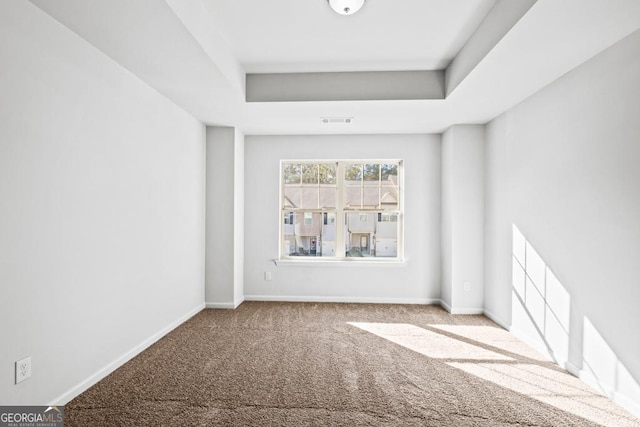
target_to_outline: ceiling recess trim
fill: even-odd
[[[293,102],[316,101],[418,100],[433,99],[444,99],[444,71],[378,71],[374,72],[349,72],[303,73],[256,74],[246,74],[246,102]]]

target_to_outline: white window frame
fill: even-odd
[[[404,263],[404,163],[402,159],[342,159],[338,160],[330,159],[282,159],[280,163],[279,180],[280,185],[278,218],[280,218],[278,232],[278,260],[273,261],[289,261],[297,263],[347,262],[368,263]],[[337,209],[314,209],[300,208],[299,212],[330,213],[335,212],[336,237],[335,244],[335,256],[303,257],[289,256],[283,254],[284,236],[283,229],[284,223],[282,219],[285,212],[294,212],[298,209],[285,208],[284,204],[285,184],[283,176],[284,167],[289,164],[321,164],[324,163],[336,163]],[[385,210],[380,203],[377,208],[351,208],[345,207],[344,195],[346,186],[344,180],[344,165],[349,164],[398,164],[398,170],[397,181],[398,201],[397,209],[391,209]],[[346,213],[374,213],[374,222],[377,221],[377,212],[386,212],[390,214],[397,213],[397,252],[396,257],[347,257],[345,249],[345,237]],[[322,214],[320,224],[323,224]]]

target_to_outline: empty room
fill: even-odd
[[[0,14],[0,426],[274,425],[465,426],[640,426],[640,2],[635,0],[2,0]]]

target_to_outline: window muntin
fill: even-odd
[[[402,213],[401,187],[402,177],[402,161],[397,160],[329,161],[295,161],[281,161],[281,207],[282,217],[280,237],[281,241],[281,258],[300,257],[328,257],[334,259],[401,259]]]

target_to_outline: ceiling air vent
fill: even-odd
[[[348,124],[352,123],[353,119],[353,117],[322,117],[320,121],[324,124]]]

